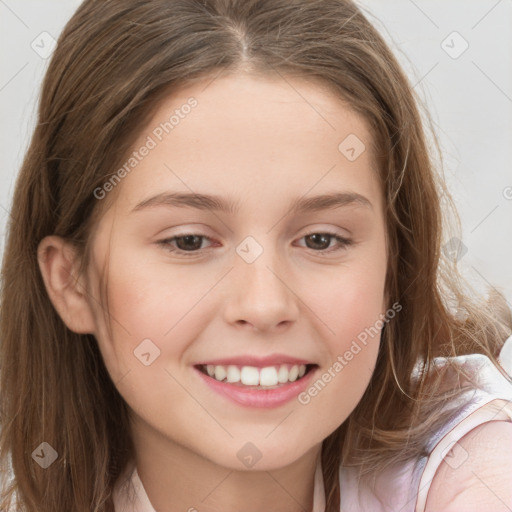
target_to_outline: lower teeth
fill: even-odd
[[[223,380],[225,381],[217,381],[220,382],[226,383],[239,387],[243,387],[260,390],[267,389],[273,389],[281,387],[289,383],[289,382],[285,383],[281,383],[276,385],[271,386],[267,386],[257,385],[259,386],[253,385],[246,385],[240,382],[232,383],[228,383],[227,380]]]

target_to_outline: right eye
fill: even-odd
[[[192,256],[198,253],[202,248],[202,239],[211,240],[208,236],[197,233],[186,233],[178,235],[156,242],[168,251],[172,253],[177,253],[184,256]],[[176,246],[171,244],[175,241]]]

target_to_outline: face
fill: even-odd
[[[92,294],[98,298],[103,267],[108,263],[108,295],[112,332],[108,332],[104,309],[91,299],[95,322],[95,335],[109,373],[132,413],[134,439],[157,438],[162,448],[180,447],[227,468],[244,468],[246,454],[261,456],[257,470],[270,470],[292,463],[334,431],[349,415],[361,399],[375,366],[385,305],[386,244],[382,194],[370,153],[371,136],[364,121],[328,90],[310,82],[245,74],[225,75],[189,86],[165,100],[132,149],[136,154],[115,186],[114,205],[105,213],[93,235],[92,257],[88,278]],[[217,202],[200,199],[199,195],[215,196]],[[329,194],[337,200],[314,199]]]

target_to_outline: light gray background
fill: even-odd
[[[430,111],[442,144],[446,177],[462,219],[461,239],[467,249],[460,262],[463,271],[471,284],[483,293],[490,284],[503,292],[512,304],[512,0],[359,0],[358,4],[391,45]],[[41,40],[41,33],[46,32],[56,39],[67,21],[81,2],[77,0],[0,0],[0,152],[2,159],[0,174],[0,257],[4,246],[5,227],[16,177],[35,122],[40,83],[47,63],[30,45]],[[469,45],[466,51],[458,56],[465,44]]]

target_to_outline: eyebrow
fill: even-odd
[[[130,213],[160,206],[175,207],[185,207],[205,210],[218,211],[233,214],[239,212],[239,204],[216,195],[196,193],[180,193],[166,192],[145,199],[139,203],[132,209]],[[372,203],[364,196],[360,194],[352,192],[332,192],[334,193],[323,194],[311,197],[301,197],[294,199],[291,203],[289,210],[295,213],[306,213],[354,205],[359,205],[373,209]]]

